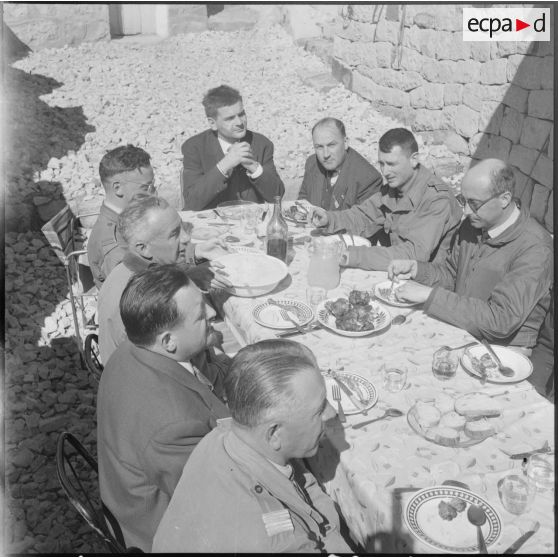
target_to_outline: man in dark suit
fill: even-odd
[[[218,419],[229,416],[229,412],[222,399],[224,374],[221,368],[201,365],[205,349],[212,344],[215,333],[210,323],[216,312],[204,302],[200,291],[188,277],[185,271],[174,263],[145,270],[132,278],[121,296],[120,311],[128,339],[121,343],[108,361],[101,377],[97,400],[97,432],[100,490],[103,501],[119,521],[127,546],[135,546],[146,552],[150,551],[155,531],[175,489],[185,464],[197,443],[216,426]]]
[[[382,184],[381,174],[363,157],[356,151],[349,146],[344,124],[340,120],[330,117],[326,117],[317,122],[312,129],[312,137],[315,153],[306,160],[305,172],[298,198],[307,200],[313,205],[329,211],[347,209],[356,204],[361,203],[379,190]]]
[[[226,85],[222,85],[207,92],[202,102],[209,123],[210,129],[191,137],[182,145],[183,161],[182,187],[185,210],[199,210],[213,208],[222,202],[240,199],[260,203],[265,201],[272,202],[275,196],[284,194],[284,185],[277,173],[273,159],[273,143],[263,135],[247,130],[247,119],[242,99],[238,91]]]

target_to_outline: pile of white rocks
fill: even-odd
[[[26,202],[36,205],[42,222],[58,207],[51,202],[69,203],[76,212],[96,211],[103,198],[97,178],[98,163],[106,151],[124,143],[139,145],[151,154],[162,196],[179,205],[178,177],[181,164],[181,143],[207,126],[200,100],[207,89],[225,83],[238,88],[243,94],[250,127],[270,137],[275,145],[275,161],[292,200],[296,196],[303,175],[305,158],[312,152],[310,129],[319,118],[330,115],[344,120],[352,146],[374,163],[380,135],[399,124],[371,109],[368,102],[341,87],[309,79],[329,71],[319,59],[296,46],[281,28],[227,33],[215,32],[177,36],[155,43],[110,42],[39,51],[13,64],[8,114],[12,137],[7,162],[8,189],[12,203],[21,205],[22,219]],[[95,454],[95,408],[96,384],[81,367],[73,336],[73,328],[64,269],[40,232],[21,230],[6,234],[6,453],[7,471],[6,500],[8,535],[5,547],[7,554],[103,552],[104,548],[66,501],[57,482],[54,457],[57,435],[65,429],[74,432]]]

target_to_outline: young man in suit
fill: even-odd
[[[307,200],[313,205],[330,211],[347,209],[368,199],[371,195],[380,190],[382,183],[381,174],[363,157],[348,145],[344,123],[336,118],[326,117],[317,122],[312,129],[312,137],[315,153],[306,160],[304,177],[298,198]]]
[[[247,130],[247,119],[242,99],[238,91],[226,85],[222,85],[208,91],[202,101],[210,128],[205,131],[190,138],[182,145],[183,161],[183,197],[185,210],[201,210],[215,207],[222,202],[240,199],[260,203],[265,201],[273,202],[273,197],[284,193],[284,185],[277,173],[273,159],[274,144],[263,135]]]

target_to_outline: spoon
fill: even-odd
[[[476,344],[477,343],[473,341],[460,346],[454,347],[450,347],[445,345],[440,348],[447,351],[453,351],[465,348]]]
[[[515,373],[512,368],[503,365],[501,361],[498,356],[490,345],[485,338],[480,341],[490,354],[496,363],[499,369],[499,372],[504,376],[509,377],[514,376]]]
[[[389,408],[385,410],[383,415],[374,419],[356,424],[351,426],[354,429],[358,429],[362,427],[377,421],[387,418],[393,418],[402,416],[403,412],[397,409],[393,408]]]
[[[413,309],[406,315],[400,314],[396,316],[392,319],[392,325],[400,325],[404,323],[407,319],[408,316],[414,312],[415,312],[419,309]]]
[[[467,516],[470,523],[476,526],[477,530],[477,538],[479,550],[479,554],[488,554],[485,542],[483,532],[482,534],[481,526],[486,523],[487,518],[485,513],[483,509],[477,506],[471,504],[467,512]]]

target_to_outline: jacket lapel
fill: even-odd
[[[350,172],[350,164],[352,156],[351,148],[349,148],[342,165],[332,193],[332,201],[336,200],[339,205],[333,209],[344,209],[345,203],[345,199],[348,187],[348,175]]]

